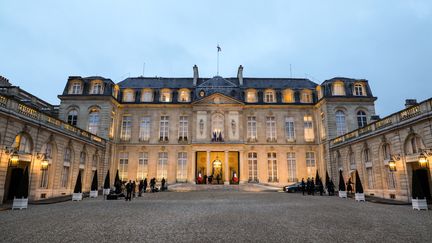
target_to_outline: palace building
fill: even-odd
[[[401,120],[400,113],[381,119],[375,115],[374,98],[368,80],[337,77],[325,81],[319,84],[303,78],[252,78],[243,76],[243,66],[238,67],[237,77],[224,78],[219,76],[208,78],[200,77],[196,64],[193,68],[193,76],[188,78],[150,77],[131,77],[117,83],[108,78],[71,76],[67,80],[63,93],[58,96],[61,101],[59,106],[53,106],[34,97],[24,98],[28,93],[8,83],[1,84],[0,131],[2,150],[0,169],[0,196],[6,201],[14,189],[9,186],[16,178],[13,171],[28,165],[32,168],[30,189],[33,199],[71,194],[78,171],[84,172],[84,188],[88,190],[92,172],[97,169],[101,183],[109,169],[112,182],[117,169],[122,180],[140,180],[146,178],[166,179],[168,183],[195,183],[200,176],[211,176],[223,183],[259,183],[280,186],[293,183],[308,177],[315,177],[317,170],[322,177],[328,172],[335,182],[338,178],[338,170],[342,170],[346,181],[358,169],[367,194],[404,200],[410,195],[410,171],[416,170],[415,159],[422,153],[419,149],[432,148],[431,128],[430,124],[431,102],[427,101],[413,106],[416,111],[404,110],[408,115]],[[388,174],[386,170],[390,155],[397,160],[397,173]],[[23,160],[16,165],[10,163],[11,150],[17,150]],[[381,158],[383,144],[390,144],[389,156]],[[41,155],[49,157],[49,165],[42,168]],[[402,148],[411,145],[411,138],[415,139],[416,151]],[[395,185],[387,183],[389,176],[394,174]],[[430,169],[424,181],[430,184]],[[27,149],[27,143],[21,144],[23,138],[31,142]],[[408,162],[407,155],[413,157]]]

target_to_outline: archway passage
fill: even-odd
[[[24,173],[24,169],[23,168],[15,167],[10,167],[8,174],[9,179],[7,181],[7,186],[6,184],[7,191],[7,195],[5,198],[6,201],[10,201],[13,200],[16,195],[17,195],[18,189],[19,184],[22,179]]]
[[[431,195],[430,186],[429,179],[430,181],[429,174],[429,170],[427,169],[418,169],[414,172],[416,173],[423,191],[425,194],[426,199],[429,201],[431,201]]]
[[[231,151],[227,152],[221,151],[211,151],[207,152],[201,151],[196,152],[196,169],[195,173],[197,182],[199,184],[237,184],[240,179],[240,174],[239,151]]]

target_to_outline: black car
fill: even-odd
[[[295,183],[291,185],[285,186],[283,187],[283,191],[288,193],[301,192],[301,182],[296,182],[298,183]]]

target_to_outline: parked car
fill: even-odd
[[[286,186],[283,187],[283,191],[288,193],[301,192],[301,182],[299,182]]]

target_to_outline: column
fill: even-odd
[[[239,151],[239,173],[238,171],[239,183],[241,183],[242,184],[247,182],[246,177],[247,179],[247,171],[244,167],[244,162],[243,155],[244,157],[243,151]]]
[[[189,175],[189,179],[188,179],[192,184],[196,184],[196,151],[192,150],[192,155],[190,156],[191,158],[191,166],[188,168],[191,168]]]
[[[209,176],[210,172],[210,151],[207,151],[206,164],[206,176]]]
[[[224,170],[225,171],[224,174],[225,178],[224,183],[226,185],[228,185],[230,180],[229,178],[230,178],[229,160],[229,159],[228,155],[229,157],[228,151],[225,151],[225,154],[224,159],[225,157]]]

